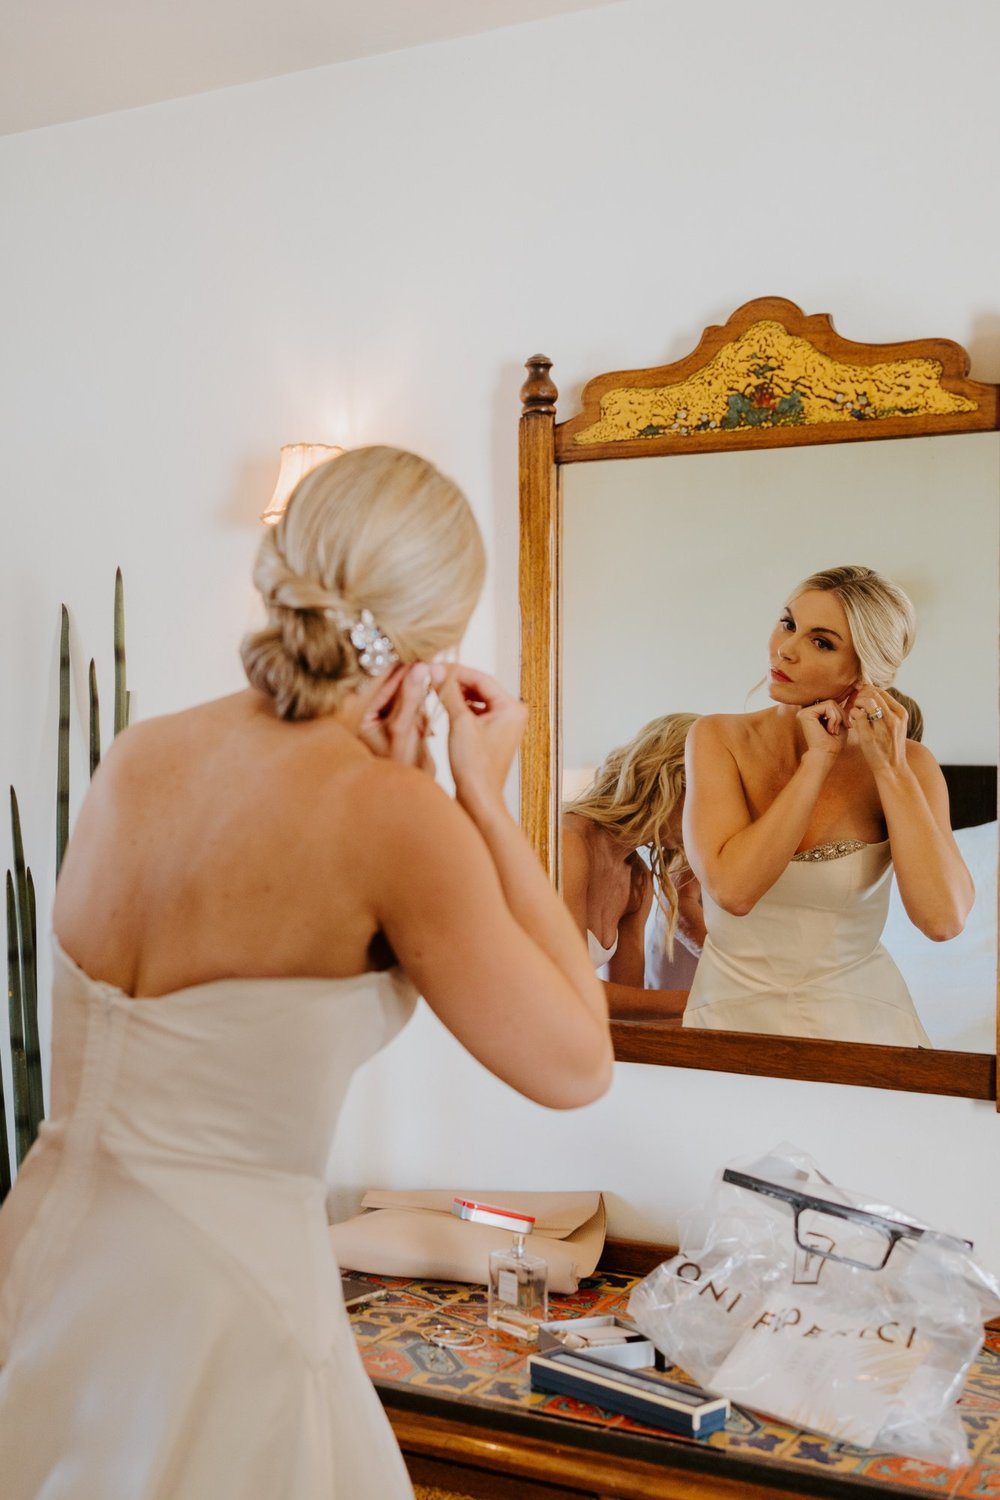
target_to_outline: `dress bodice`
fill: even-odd
[[[417,995],[400,969],[343,978],[244,978],[213,981],[149,999],[135,999],[82,971],[54,939],[52,1085],[49,1115],[20,1171],[0,1222],[0,1350],[3,1342],[4,1308],[27,1274],[41,1296],[46,1280],[31,1245],[44,1245],[47,1260],[71,1240],[77,1220],[87,1213],[96,1182],[109,1171],[131,1182],[227,1248],[227,1253],[259,1281],[293,1290],[296,1280],[309,1281],[307,1224],[325,1226],[326,1165],[340,1108],[354,1070],[390,1040],[411,1015]],[[256,1227],[264,1214],[294,1219],[299,1236],[280,1247],[281,1268],[270,1259]],[[19,1273],[3,1279],[16,1247]]]
[[[892,868],[889,841],[869,844],[851,840],[805,852],[806,857],[794,859],[748,913],[739,917],[720,907],[703,887],[702,896],[708,935],[691,988],[683,1022],[684,1026],[915,1046],[930,1046],[901,974],[880,942],[891,896]]]
[[[887,914],[891,890],[892,868],[888,841],[864,845],[845,857],[818,861],[794,859],[746,916],[735,916],[716,904],[704,888],[702,895],[706,924],[713,945],[725,953],[728,964],[752,978],[755,984],[767,983],[777,991],[815,984],[870,956],[879,943]]]
[[[363,1372],[344,1307],[327,1225],[325,1168],[339,1110],[353,1072],[399,1031],[415,1007],[416,993],[400,969],[345,978],[222,979],[148,999],[132,999],[114,986],[91,978],[54,942],[52,1108],[0,1214],[0,1449],[4,1454],[4,1495],[24,1500],[215,1500],[224,1495],[290,1500],[305,1495],[410,1497],[411,1488],[381,1407]]]
[[[414,989],[400,968],[345,978],[244,978],[216,980],[149,999],[132,999],[116,987],[88,976],[54,940],[51,1131],[86,1132],[118,1156],[196,1158],[265,1169],[322,1176],[342,1101],[354,1070],[389,1041],[408,1019],[417,1000]]]

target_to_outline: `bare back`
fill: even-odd
[[[94,779],[66,853],[55,900],[55,931],[63,947],[91,976],[113,983],[131,995],[155,996],[218,978],[285,975],[346,976],[386,965],[390,955],[376,943],[377,928],[368,894],[365,807],[378,780],[400,774],[399,768],[380,761],[332,716],[294,724],[282,723],[259,693],[248,691],[136,726],[119,738]]]

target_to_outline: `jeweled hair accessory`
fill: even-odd
[[[358,665],[367,676],[378,677],[383,675],[400,660],[390,639],[380,631],[370,610],[363,608],[357,621],[350,621],[340,611],[328,610],[324,612],[347,632],[350,640],[358,655]]]

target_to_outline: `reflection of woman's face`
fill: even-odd
[[[842,699],[859,680],[860,666],[852,641],[846,614],[840,602],[831,592],[808,589],[786,605],[769,641],[769,689],[771,698],[779,703],[800,706],[826,699]]]

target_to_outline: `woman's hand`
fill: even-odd
[[[905,708],[890,693],[864,684],[856,693],[849,714],[850,726],[855,731],[858,743],[872,771],[905,765],[907,757],[906,746],[908,716]]]
[[[800,709],[796,716],[804,736],[807,750],[817,750],[831,757],[839,754],[846,742],[850,721],[849,714],[854,711],[840,702],[831,699],[812,704]],[[853,698],[853,691],[845,703],[850,704]]]
[[[450,720],[449,759],[459,801],[469,810],[471,804],[502,800],[503,787],[524,731],[527,715],[526,706],[486,673],[461,664],[446,666],[438,664],[431,669],[433,684]]]
[[[432,680],[431,667],[418,661],[408,666],[398,666],[386,675],[368,706],[358,732],[361,739],[378,756],[434,774],[434,764],[426,743],[429,725],[425,704]]]

